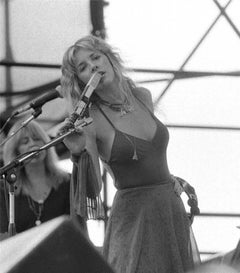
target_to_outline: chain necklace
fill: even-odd
[[[44,202],[43,200],[39,200],[37,203],[37,207],[36,205],[36,201],[35,203],[33,199],[32,201],[32,198],[27,195],[27,199],[28,201],[29,207],[32,211],[36,217],[35,225],[37,226],[41,224],[42,222],[41,223],[41,218],[44,207]]]
[[[121,117],[127,114],[128,113],[132,112],[134,111],[134,107],[133,106],[128,104],[127,101],[127,99],[125,99],[123,103],[111,103],[107,101],[100,98],[98,98],[97,102],[108,107],[112,110],[118,112],[120,112],[120,117]]]

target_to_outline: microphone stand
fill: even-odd
[[[9,187],[9,220],[8,229],[8,233],[10,236],[14,236],[16,234],[15,219],[15,183],[17,179],[17,177],[15,169],[11,170],[13,171],[7,173],[6,178],[7,183],[8,181]]]
[[[8,191],[9,195],[9,216],[8,214],[9,219],[8,230],[8,234],[13,237],[16,233],[15,220],[15,184],[17,180],[16,170],[15,169],[15,164],[17,168],[17,165],[15,161],[11,162],[13,163],[8,164],[9,166],[5,171],[4,167],[0,169],[3,169],[0,175],[1,178],[4,174],[5,180],[9,185]],[[22,122],[20,127],[14,132],[1,143],[0,146],[4,145],[5,143],[15,135],[16,135],[18,131],[19,131],[34,119],[38,117],[42,112],[42,107],[37,107],[28,119]],[[10,167],[11,165],[12,167],[11,169]]]
[[[25,161],[28,161],[32,159],[42,151],[48,149],[53,146],[63,141],[64,138],[73,133],[77,131],[75,127],[73,127],[66,132],[55,138],[35,151],[30,152],[26,154],[20,155],[19,158],[16,158],[6,165],[1,168],[0,169],[0,177],[4,176],[6,180],[9,184],[9,223],[8,232],[10,236],[12,236],[16,234],[15,222],[15,199],[14,197],[15,187],[14,185],[17,180],[17,177],[15,168],[17,168],[23,165],[24,165]],[[92,118],[85,118],[80,126],[84,127],[92,123]]]
[[[9,187],[9,235],[11,236],[15,234],[15,230],[14,199],[14,184],[17,179],[16,172],[13,172],[14,169],[18,167],[23,165],[26,160],[30,160],[42,151],[47,149],[57,144],[63,140],[67,136],[71,134],[77,130],[74,126],[75,121],[80,118],[83,118],[86,110],[90,102],[90,97],[97,86],[103,75],[103,73],[95,72],[92,76],[84,89],[81,99],[70,119],[72,125],[73,123],[73,128],[67,128],[67,131],[65,132],[37,150],[21,155],[17,158],[16,158],[8,164],[0,169],[0,177],[4,176],[10,186]],[[28,124],[31,120],[35,118],[42,113],[41,105],[37,107],[30,118],[23,122],[21,127],[19,128],[0,144],[0,146],[7,142],[10,138],[14,136],[18,131]],[[88,125],[92,122],[92,118],[84,118],[83,123],[79,126],[83,127]]]

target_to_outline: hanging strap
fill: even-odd
[[[102,202],[100,194],[100,188],[94,166],[91,157],[85,149],[80,155],[76,156],[72,156],[72,161],[74,162],[73,167],[71,178],[70,191],[70,212],[72,216],[79,215],[85,219],[92,219],[96,220],[105,218],[104,208]]]

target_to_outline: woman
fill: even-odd
[[[21,232],[61,215],[69,214],[69,185],[70,175],[57,167],[57,162],[58,160],[54,148],[51,148],[43,151],[22,166],[17,169],[17,177],[15,195],[15,224],[17,233]],[[7,164],[18,156],[27,152],[35,150],[39,148],[51,140],[37,122],[32,121],[27,126],[23,128],[5,144],[3,154],[4,164]],[[0,215],[1,219],[0,223],[1,233],[8,232],[8,216],[9,210],[8,205],[7,190],[3,187],[3,183],[1,183]],[[16,123],[9,132],[9,136],[20,127],[20,123]]]
[[[78,132],[65,138],[64,142],[76,159],[85,148],[94,166],[100,191],[101,178],[99,164],[99,157],[104,163],[107,169],[113,177],[117,192],[112,206],[105,237],[103,253],[107,260],[118,273],[138,273],[143,272],[182,273],[192,268],[193,262],[189,238],[189,221],[182,202],[178,192],[174,190],[174,180],[169,171],[167,161],[166,152],[169,136],[167,128],[153,115],[153,104],[150,91],[141,87],[137,87],[133,81],[124,74],[124,68],[119,55],[104,41],[92,36],[86,36],[79,40],[67,50],[63,58],[61,85],[62,94],[74,108],[79,100],[84,87],[95,72],[99,72],[102,77],[94,93],[91,97],[91,104],[89,108],[89,114],[93,121],[88,127],[79,128]],[[72,118],[65,126],[69,128]]]

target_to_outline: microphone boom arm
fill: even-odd
[[[42,151],[47,149],[63,141],[64,138],[73,133],[76,132],[76,128],[71,128],[71,129],[55,138],[41,147],[36,151],[31,152],[28,154],[18,159],[15,159],[6,165],[1,168],[0,169],[0,176],[7,173],[10,170],[19,166],[23,165],[25,161],[31,159]],[[83,127],[84,127],[92,123],[92,118],[85,118],[80,126]]]

